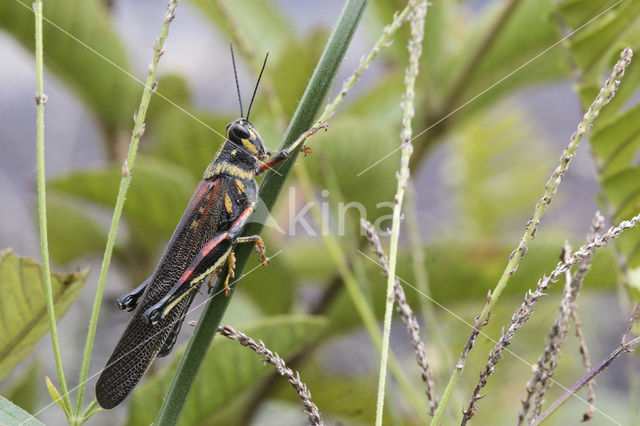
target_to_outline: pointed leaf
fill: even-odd
[[[17,256],[9,248],[0,252],[0,294],[4,295],[0,299],[0,380],[4,379],[11,371],[17,363],[29,354],[38,342],[49,330],[49,325],[40,267],[34,260]],[[57,321],[61,318],[78,296],[88,274],[88,269],[70,273],[52,273],[53,297]]]
[[[637,24],[640,14],[640,2],[621,2],[587,25],[570,38],[570,48],[572,57],[581,72],[588,75],[595,71],[593,78],[601,79],[600,69],[610,57],[612,49],[617,48],[617,43],[632,26]],[[598,13],[584,18],[584,22],[571,30],[576,29],[593,19]],[[606,10],[616,2],[608,0],[603,5],[602,11]],[[562,6],[560,8],[562,14]]]
[[[52,401],[61,406],[68,418],[72,414],[68,412],[63,399],[60,393],[48,376],[45,376],[45,380],[47,389],[52,400]]]
[[[269,365],[265,366],[256,353],[234,341],[218,338],[213,343],[204,361],[186,404],[179,423],[182,425],[214,423],[215,416],[231,403],[253,389],[261,378],[275,370]],[[326,323],[322,318],[305,316],[269,317],[258,324],[238,327],[239,330],[257,341],[262,340],[268,348],[284,358],[301,350],[316,339]],[[129,410],[128,425],[150,424],[154,421],[184,348],[180,348],[170,365],[134,391]]]
[[[44,424],[28,413],[1,396],[0,397],[0,425],[7,426],[16,426],[20,425],[25,426],[44,426]]]

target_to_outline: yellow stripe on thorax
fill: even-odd
[[[244,170],[239,167],[235,166],[228,162],[224,161],[225,162],[215,163],[215,162],[208,167],[205,173],[205,178],[210,178],[220,174],[225,173],[232,176],[243,179],[250,179],[254,178],[254,172]]]

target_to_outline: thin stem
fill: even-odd
[[[418,365],[421,371],[421,377],[426,387],[425,392],[429,401],[430,410],[429,413],[432,417],[438,404],[433,394],[435,387],[433,376],[430,365],[428,361],[425,348],[420,335],[420,327],[416,317],[408,303],[403,289],[397,277],[394,277],[394,296],[395,300],[398,305],[398,311],[406,327],[415,352]],[[379,238],[372,224],[364,219],[361,219],[361,227],[365,232],[374,252],[377,256],[380,265],[388,275],[388,259],[383,249]]]
[[[301,380],[298,372],[294,373],[278,355],[267,348],[262,341],[258,342],[229,326],[218,327],[218,332],[222,335],[230,339],[238,342],[243,346],[248,347],[259,355],[264,355],[265,361],[275,366],[280,374],[288,379],[289,382],[299,395],[305,413],[309,419],[310,424],[314,426],[322,426],[323,424],[318,408],[311,400],[311,394],[306,386]]]
[[[375,314],[359,284],[359,281],[347,263],[347,256],[335,237],[332,233],[322,234],[323,241],[341,277],[348,294],[354,305],[377,352],[382,350],[382,338]],[[400,389],[418,416],[424,417],[423,399],[414,392],[411,384],[394,356],[391,353],[389,363],[391,372]],[[307,200],[313,204],[314,199],[309,175],[304,166],[296,168],[296,175],[301,188]],[[316,209],[311,209],[315,222],[321,223],[320,212]]]
[[[610,241],[616,239],[626,230],[636,227],[640,221],[640,214],[630,220],[621,222],[618,226],[612,227],[601,236],[597,236],[593,241],[583,246],[565,261],[559,263],[549,276],[544,276],[539,280],[535,290],[528,290],[523,302],[512,316],[511,321],[490,353],[488,363],[480,374],[480,378],[474,390],[467,409],[463,412],[464,416],[461,425],[463,426],[476,414],[476,403],[481,397],[480,392],[485,386],[490,375],[492,375],[501,359],[503,351],[512,341],[516,332],[526,323],[533,313],[537,301],[544,295],[549,286],[557,280],[559,276],[574,266],[591,257],[597,249],[605,245]]]
[[[83,400],[94,341],[106,279],[116,238],[119,223],[127,193],[132,177],[139,142],[145,130],[145,118],[152,94],[155,90],[157,85],[155,78],[157,68],[160,58],[164,53],[164,45],[170,25],[174,18],[178,0],[169,0],[166,13],[164,17],[160,35],[153,45],[154,55],[151,63],[148,68],[148,73],[138,111],[134,116],[135,120],[127,156],[122,167],[122,175],[107,240],[97,287],[85,345],[79,382],[78,394],[76,404],[76,413],[80,412]]]
[[[67,417],[72,414],[71,403],[62,362],[56,322],[51,276],[48,244],[45,175],[44,136],[44,111],[47,97],[44,92],[43,61],[43,0],[36,0],[35,5],[35,48],[37,92],[35,98],[37,109],[37,134],[36,138],[37,160],[38,213],[40,236],[40,247],[42,264],[41,271],[45,294],[47,311],[52,345],[58,377],[60,384]]]
[[[536,205],[532,219],[527,223],[525,232],[515,250],[510,254],[508,262],[499,280],[487,301],[482,311],[478,316],[471,334],[476,334],[488,322],[490,313],[499,299],[509,280],[515,273],[522,258],[526,255],[528,243],[533,239],[541,218],[548,208],[568,168],[583,137],[589,130],[600,111],[614,96],[626,68],[629,64],[633,54],[630,48],[626,48],[622,52],[619,60],[614,67],[611,75],[604,84],[599,93],[583,117],[576,130],[571,137],[568,145],[563,152],[558,166],[547,181],[544,194]],[[446,406],[458,379],[464,368],[468,351],[463,350],[449,381],[446,392],[442,399],[432,425],[436,425],[439,418]]]
[[[629,321],[627,329],[620,342],[618,347],[604,360],[587,374],[579,380],[546,410],[538,417],[533,420],[531,424],[535,426],[540,424],[544,421],[582,387],[588,383],[599,374],[603,372],[621,353],[633,352],[632,348],[640,342],[640,336],[628,341],[632,326],[636,323],[640,314],[640,302],[635,308],[633,313]]]
[[[544,395],[552,383],[551,379],[557,367],[558,359],[558,354],[569,332],[569,321],[571,317],[576,318],[577,312],[577,298],[582,286],[585,277],[591,266],[591,256],[587,256],[580,264],[573,276],[570,270],[565,271],[565,286],[558,313],[549,333],[549,338],[543,353],[539,358],[532,375],[526,386],[526,394],[521,401],[522,407],[518,415],[518,425],[523,423],[529,411],[531,399],[535,394],[535,402],[533,411],[530,417],[535,418],[541,412]],[[604,217],[596,211],[588,237],[587,242],[593,242],[604,225]],[[563,259],[566,263],[571,252],[571,248],[566,242],[563,251]],[[586,344],[581,339],[581,351],[586,351]]]
[[[367,0],[348,0],[345,4],[337,24],[330,37],[281,143],[281,148],[286,148],[301,134],[311,127],[334,78],[367,4]],[[221,298],[209,298],[183,356],[180,361],[173,379],[156,420],[157,425],[175,424],[179,417],[195,377],[229,303],[231,296]],[[259,196],[267,209],[271,209],[298,154],[297,149],[288,158],[266,174],[260,186]],[[251,252],[251,247],[241,247],[236,250],[236,276],[240,276]],[[259,235],[265,218],[255,218],[256,222],[249,224],[243,231],[243,235]],[[216,281],[213,293],[222,290],[224,277]]]
[[[414,8],[411,20],[411,38],[408,45],[409,55],[409,62],[405,74],[405,92],[402,107],[404,111],[402,123],[401,138],[402,150],[400,169],[397,176],[398,182],[394,203],[392,226],[390,241],[389,262],[382,344],[382,349],[380,362],[376,414],[376,426],[382,426],[385,389],[391,325],[394,300],[394,289],[402,204],[405,191],[409,176],[409,162],[413,149],[411,142],[412,131],[411,126],[411,121],[414,115],[414,94],[415,83],[419,70],[419,61],[422,51],[422,42],[424,34],[424,26],[427,10],[427,1],[422,1]]]
[[[394,14],[393,22],[385,26],[381,35],[367,56],[362,58],[358,66],[350,77],[345,81],[339,94],[325,108],[321,116],[317,121],[319,122],[328,121],[333,115],[338,106],[342,103],[348,92],[358,81],[361,76],[369,67],[372,62],[377,56],[381,50],[389,46],[391,42],[390,39],[406,20],[409,14],[417,5],[419,0],[409,0],[407,4],[403,10]]]

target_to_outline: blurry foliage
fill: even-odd
[[[23,373],[12,382],[10,388],[3,390],[2,394],[6,396],[11,402],[27,412],[31,413],[35,413],[40,403],[41,396],[40,394],[42,379],[42,368],[39,362],[33,361]]]
[[[530,119],[503,100],[520,89],[577,75],[576,90],[585,109],[595,96],[604,75],[627,44],[640,52],[640,1],[624,1],[584,27],[595,16],[607,10],[616,0],[520,0],[510,14],[502,14],[509,2],[479,2],[447,1],[433,2],[428,10],[424,49],[416,97],[416,132],[430,129],[415,140],[414,176],[434,144],[448,141],[450,158],[443,167],[450,176],[459,210],[460,233],[431,243],[425,250],[434,299],[464,309],[470,301],[482,301],[504,267],[505,260],[513,244],[496,237],[506,221],[517,220],[534,206],[551,165]],[[157,96],[152,100],[142,149],[124,210],[125,221],[115,254],[133,286],[150,273],[205,168],[221,144],[226,123],[234,117],[193,106],[187,81],[179,74],[167,74],[159,78],[159,92],[194,115],[200,123]],[[103,251],[107,218],[114,204],[121,168],[117,145],[119,135],[129,133],[140,85],[50,24],[45,24],[45,60],[48,70],[58,75],[94,114],[101,127],[105,149],[113,163],[103,169],[76,171],[49,181],[50,248],[54,261],[70,264]],[[331,122],[330,130],[313,138],[313,156],[303,161],[318,189],[339,186],[339,196],[332,189],[332,203],[360,201],[366,208],[369,221],[390,211],[376,206],[392,200],[398,156],[394,154],[358,178],[358,173],[398,146],[402,73],[406,60],[407,28],[402,28],[377,62],[378,78],[354,97],[349,96]],[[640,84],[640,62],[637,58],[628,69],[620,91],[598,120],[590,140],[603,190],[602,201],[615,223],[640,211],[640,171],[637,160],[640,143],[640,107],[629,103]],[[288,117],[293,111],[312,72],[327,34],[326,29],[315,29],[300,37],[286,14],[271,1],[237,2],[225,1],[255,55],[269,50],[271,60],[265,71]],[[272,230],[265,235],[270,253],[284,250],[269,268],[258,268],[240,286],[265,316],[300,312],[305,306],[301,289],[321,292],[337,271],[325,249],[316,239],[286,238]],[[183,421],[216,424],[237,421],[268,372],[253,353],[233,342],[216,338],[183,416]],[[285,356],[362,328],[352,300],[341,290],[322,312],[329,324],[312,317],[278,317],[241,330]],[[129,53],[115,30],[104,1],[97,0],[45,2],[45,16],[120,67],[129,71]],[[346,423],[371,423],[373,394],[360,390],[374,388],[368,377],[337,377],[308,363],[299,367],[323,413]],[[558,261],[560,241],[536,240],[504,295],[520,295]],[[175,355],[171,364],[136,389],[129,410],[128,424],[145,424],[153,421],[179,356]],[[0,26],[30,51],[33,40],[33,13],[14,0],[0,0]],[[597,255],[585,285],[586,289],[611,290],[616,281],[614,253],[605,250]],[[271,150],[283,132],[260,93],[251,117]],[[406,0],[371,1],[365,22],[374,38]],[[377,266],[363,259],[367,279],[360,283],[372,302],[376,315],[382,316],[384,281]],[[213,0],[191,0],[225,39],[233,39],[237,27],[222,16]],[[640,265],[640,230],[630,230],[620,238],[619,247],[634,267]],[[1,379],[24,357],[47,330],[41,322],[26,336],[31,344],[5,364],[0,345]],[[413,283],[408,252],[401,255],[397,275]],[[74,299],[85,277],[77,272],[70,297],[61,299],[62,313]],[[352,229],[341,243],[351,251],[359,243]],[[546,51],[563,37],[563,25],[570,31],[585,27],[562,43]],[[275,396],[294,401],[295,393],[283,387]],[[409,301],[416,308],[417,292],[406,290]],[[278,219],[286,215],[282,202],[273,212]],[[489,88],[484,94],[454,114],[449,114]],[[466,332],[449,332],[456,339],[464,339]],[[40,285],[37,273],[26,285]],[[0,279],[18,289],[20,282]],[[483,339],[477,351],[489,348]],[[35,275],[38,265],[27,263]],[[357,220],[354,208],[348,214]]]
[[[491,237],[499,234],[505,223],[514,222],[518,223],[528,214],[539,198],[543,188],[542,183],[524,186],[524,182],[537,182],[551,167],[550,156],[545,145],[539,143],[542,135],[534,133],[532,125],[523,113],[511,106],[501,106],[484,114],[477,114],[462,125],[454,135],[450,148],[452,153],[441,171],[452,185],[463,221],[457,228],[462,235],[473,235],[473,238]],[[536,145],[536,149],[528,149]]]

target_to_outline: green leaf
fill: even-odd
[[[640,213],[640,167],[629,167],[613,175],[606,178],[601,182],[605,193],[615,210],[613,218],[613,221],[617,223],[623,220],[628,219]],[[640,266],[640,231],[636,229],[626,231],[619,238],[617,242],[622,252],[628,257],[628,261],[631,267]]]
[[[604,192],[601,196],[601,201],[612,214],[612,221],[617,222],[631,217],[640,211],[640,171],[635,165],[640,143],[640,105],[627,107],[628,100],[636,93],[640,83],[640,66],[633,60],[626,71],[617,94],[599,116],[590,140],[596,163],[598,175]],[[626,46],[640,47],[640,3],[587,0],[566,0],[558,4],[558,11],[571,30],[599,14],[604,14],[570,39],[569,52],[582,81],[577,89],[583,108],[587,108],[599,91],[603,73],[609,74],[611,68],[619,58],[620,52]],[[632,268],[640,264],[640,231],[632,229],[625,232],[615,243]]]
[[[294,296],[294,287],[295,279],[280,255],[270,263],[268,267],[259,266],[259,260],[255,254],[256,258],[249,260],[249,266],[253,269],[250,278],[242,281],[242,292],[248,295],[253,302],[267,315],[282,314],[290,312]],[[265,243],[269,253],[276,253],[274,246],[268,242]],[[251,266],[252,262],[255,266]]]
[[[1,396],[0,397],[0,425],[7,426],[16,426],[20,425],[27,426],[36,426],[40,425],[44,426],[44,424],[28,413]]]
[[[44,26],[44,58],[46,67],[65,80],[68,84],[94,112],[105,130],[110,133],[124,126],[129,126],[136,98],[139,92],[137,84],[128,76],[107,61],[112,62],[126,70],[129,68],[125,49],[112,25],[103,0],[85,0],[78,2],[71,0],[58,0],[44,3],[44,16],[46,20]],[[33,13],[30,2],[14,1],[2,1],[0,5],[0,27],[12,35],[31,53],[33,47]],[[72,36],[90,47],[93,51],[70,37]],[[104,55],[105,60],[94,52]],[[56,28],[53,23],[62,29]]]
[[[52,382],[48,376],[46,376],[45,379],[46,386],[50,396],[53,402],[60,405],[68,418],[72,415],[68,410],[60,393],[56,387]]]
[[[282,104],[286,117],[291,117],[298,106],[299,100],[306,87],[327,38],[327,33],[323,31],[315,31],[301,39],[292,38],[292,42],[287,45],[279,59],[270,65],[272,77],[276,92]],[[255,111],[263,111],[266,103],[262,98],[258,98]]]
[[[331,424],[370,425],[375,423],[375,410],[371,409],[376,406],[376,386],[374,377],[349,377],[327,376],[312,365],[300,374],[310,389],[313,402],[318,406],[325,421],[331,419]],[[287,386],[279,386],[275,397],[294,403],[298,403],[297,395]],[[385,412],[383,424],[392,422],[388,412]]]
[[[6,397],[16,405],[28,412],[36,412],[40,401],[41,367],[40,362],[34,361],[28,367],[24,373],[15,380],[13,380],[10,386],[6,391],[2,392]]]
[[[29,354],[38,342],[49,330],[49,325],[43,286],[41,279],[40,265],[31,259],[17,256],[9,248],[0,252],[0,292],[3,296],[0,300],[0,380],[4,379],[11,371],[17,363]],[[88,274],[88,269],[81,271],[61,274],[57,273],[52,273],[53,296],[57,320],[61,318],[77,297]]]
[[[163,96],[150,103],[146,118],[146,132],[154,129],[157,124],[165,124],[162,117],[163,113],[180,111],[181,115],[187,117],[189,116],[174,105],[183,107],[190,106],[191,100],[190,91],[188,82],[182,75],[170,73],[157,77],[158,84],[156,92]],[[189,118],[194,125],[196,123],[193,118]],[[192,112],[191,107],[189,112]]]
[[[636,25],[640,16],[640,3],[636,1],[620,3],[586,26],[570,38],[570,50],[573,60],[584,75],[598,81],[602,78],[600,71],[611,56],[612,50],[618,48],[618,42],[632,26]],[[616,2],[609,0],[605,2],[601,2],[603,7],[599,9],[597,13],[579,18],[575,16],[568,17],[562,4],[558,7],[563,18],[575,24],[570,29],[576,29],[589,21]],[[577,2],[571,0],[571,12],[577,15],[575,7]],[[590,1],[581,1],[589,8],[596,6]],[[582,18],[584,22],[576,25]]]
[[[252,351],[231,340],[219,338],[214,341],[204,360],[183,411],[179,424],[184,425],[213,423],[218,412],[238,398],[255,388],[260,379],[276,370],[270,365],[265,366],[260,357]],[[285,358],[300,351],[315,340],[327,323],[321,317],[297,316],[269,317],[256,324],[236,328],[256,341],[262,340],[267,348]],[[128,425],[149,424],[153,422],[184,350],[183,346],[176,354],[171,364],[135,390],[129,408]]]
[[[183,213],[191,195],[196,187],[196,181],[182,168],[163,161],[141,156],[136,166],[127,201],[124,207],[124,214],[130,226],[130,230],[139,245],[150,250],[155,250],[158,242],[170,236]],[[49,183],[50,188],[68,196],[73,196],[99,205],[111,210],[114,206],[121,175],[121,167],[112,167],[95,171],[81,171],[56,179]]]

